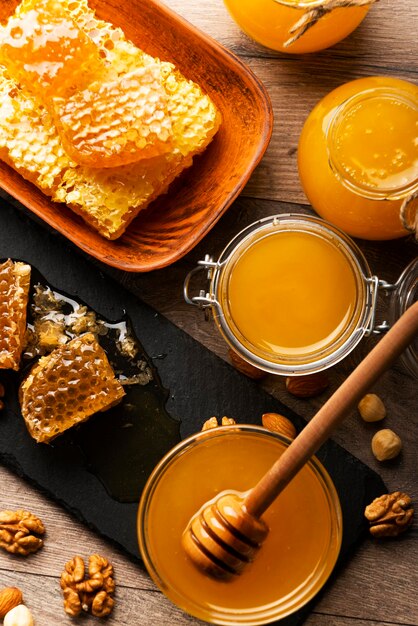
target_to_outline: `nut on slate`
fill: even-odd
[[[33,626],[34,622],[30,611],[24,604],[20,604],[8,612],[4,618],[3,626]]]
[[[65,568],[61,575],[60,585],[63,592],[65,613],[75,618],[83,611],[90,612],[97,617],[105,617],[111,613],[115,602],[111,596],[115,590],[115,583],[113,577],[113,567],[107,559],[97,554],[89,557],[88,577],[85,579],[85,566],[82,558],[78,555],[66,563]]]
[[[297,397],[302,398],[309,398],[321,394],[329,385],[329,377],[323,372],[319,372],[317,373],[305,376],[295,376],[286,378],[286,388],[288,392]]]
[[[222,426],[232,425],[236,424],[235,420],[233,418],[229,418],[225,416],[223,416],[220,424],[219,425],[218,420],[216,417],[212,417],[205,421],[202,427],[201,431],[204,431],[216,428]]]
[[[4,618],[5,615],[12,609],[22,603],[23,598],[22,593],[19,588],[13,587],[8,587],[0,590],[0,619]]]
[[[375,394],[366,394],[358,404],[358,409],[363,420],[367,422],[374,422],[379,421],[385,418],[386,414],[386,410],[385,406],[380,397]]]
[[[402,442],[400,438],[396,433],[389,429],[381,429],[373,436],[371,444],[372,451],[377,460],[382,461],[393,459],[399,454],[402,448]]]
[[[231,363],[234,367],[236,369],[248,377],[255,380],[259,380],[265,377],[267,374],[266,372],[256,367],[249,363],[239,356],[236,352],[229,348],[228,352]]]
[[[398,491],[391,494],[385,494],[375,499],[371,504],[367,506],[364,513],[366,518],[370,524],[370,532],[373,536],[378,538],[389,537],[394,537],[402,533],[412,524],[414,513],[410,497],[405,493]]]
[[[267,413],[262,415],[262,423],[264,427],[273,432],[276,432],[282,435],[291,439],[295,438],[296,434],[296,429],[292,422],[287,418],[279,414],[275,413]]]
[[[30,512],[23,510],[10,511],[10,510],[0,511],[0,547],[13,554],[18,554],[24,556],[37,551],[43,546],[43,541],[41,537],[45,532],[45,528],[41,520]]]

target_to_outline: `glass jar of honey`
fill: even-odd
[[[363,337],[380,330],[375,324],[375,308],[380,285],[386,289],[387,284],[372,275],[366,260],[357,245],[343,232],[319,218],[305,215],[284,214],[262,219],[243,230],[228,244],[217,261],[207,256],[185,279],[184,297],[188,303],[212,310],[214,320],[219,330],[231,348],[252,365],[267,372],[289,376],[313,373],[330,367],[350,353]],[[208,272],[209,288],[193,298],[190,294],[192,276],[203,269]]]
[[[247,566],[242,574],[227,582],[214,581],[196,568],[187,556],[181,544],[181,537],[190,519],[206,502],[227,489],[244,493],[250,489],[284,451],[289,442],[286,438],[257,426],[235,425],[195,434],[177,445],[157,466],[150,477],[141,498],[138,516],[139,543],[144,562],[151,576],[163,592],[176,604],[190,614],[214,624],[233,625],[265,624],[295,612],[310,600],[324,584],[332,571],[338,556],[342,535],[342,516],[337,494],[328,473],[314,456],[301,470],[263,516],[269,528],[268,536],[253,562]]]
[[[383,240],[397,238],[409,234],[400,218],[401,206],[418,191],[418,86],[403,80],[387,77],[369,77],[356,80],[340,86],[322,99],[307,118],[300,137],[298,157],[300,179],[305,193],[317,213],[352,236],[373,240]]]
[[[390,323],[394,324],[405,311],[418,300],[418,257],[407,266],[395,284],[390,287],[391,298],[390,299]],[[415,339],[402,354],[400,358],[405,370],[414,377],[418,379],[418,335]]]
[[[333,45],[347,36],[362,22],[370,6],[354,6],[335,9],[319,19],[317,23],[310,28],[293,43],[288,43],[292,38],[291,28],[298,22],[305,12],[322,7],[323,0],[260,0],[224,0],[231,15],[243,31],[255,40],[265,46],[279,51],[291,53],[305,53],[317,51]]]

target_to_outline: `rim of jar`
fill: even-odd
[[[351,238],[335,226],[317,217],[298,214],[281,214],[261,219],[245,228],[232,239],[221,254],[212,274],[210,293],[212,304],[216,311],[214,319],[217,326],[226,341],[242,358],[256,367],[270,373],[289,376],[296,375],[305,375],[324,370],[334,365],[347,356],[357,345],[369,329],[373,315],[376,283],[364,255]],[[250,344],[235,325],[228,311],[227,283],[234,263],[250,244],[266,234],[274,234],[280,231],[311,232],[336,246],[350,264],[356,283],[356,298],[353,313],[344,330],[330,344],[311,352],[298,355],[281,355],[280,361],[275,354],[260,350]]]
[[[395,284],[395,288],[391,294],[390,306],[391,314],[391,322],[393,325],[406,310],[410,306],[418,299],[418,256],[406,267]],[[418,377],[418,354],[415,347],[417,344],[412,343],[402,354],[400,358],[404,366],[413,377]]]
[[[157,465],[150,476],[142,493],[139,505],[137,519],[138,540],[141,556],[150,576],[165,595],[176,605],[191,615],[221,626],[233,626],[239,624],[247,626],[256,626],[269,623],[274,620],[283,618],[299,610],[319,593],[333,571],[340,552],[343,533],[342,512],[338,494],[329,473],[315,455],[307,462],[320,483],[329,506],[331,529],[328,548],[317,570],[317,576],[314,580],[310,579],[306,590],[305,597],[301,598],[303,590],[299,589],[300,595],[294,597],[293,606],[288,600],[279,612],[280,606],[270,604],[257,611],[236,611],[205,608],[193,603],[180,593],[173,590],[170,586],[159,574],[150,554],[147,538],[147,521],[151,500],[161,478],[176,459],[188,450],[211,437],[219,437],[236,432],[252,434],[275,439],[288,446],[292,441],[280,434],[268,430],[261,426],[245,424],[237,424],[195,433],[182,441],[169,451]],[[336,552],[329,561],[329,553]]]
[[[403,102],[414,109],[418,112],[418,103],[408,91],[404,90],[400,87],[392,87],[386,86],[366,89],[348,98],[335,108],[329,120],[325,131],[327,143],[327,148],[329,164],[331,169],[344,186],[356,194],[368,199],[375,200],[398,200],[403,199],[411,195],[418,190],[418,176],[414,179],[404,185],[399,185],[398,187],[376,188],[357,182],[348,176],[338,159],[335,148],[340,127],[349,111],[361,102],[376,98],[386,98],[395,99],[399,102]]]

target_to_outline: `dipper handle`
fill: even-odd
[[[295,475],[329,437],[331,433],[376,381],[379,377],[405,349],[412,341],[418,332],[418,301],[407,310],[316,414],[270,469],[247,495],[244,501],[244,507],[248,514],[259,518]]]

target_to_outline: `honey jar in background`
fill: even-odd
[[[195,434],[177,445],[157,466],[150,477],[142,495],[138,517],[138,531],[142,557],[151,576],[163,592],[182,609],[198,618],[216,624],[264,624],[284,617],[298,610],[320,590],[331,573],[338,557],[342,536],[342,516],[337,494],[328,473],[314,456],[301,470],[263,516],[270,530],[253,563],[247,565],[244,572],[231,581],[221,582],[208,577],[192,564],[181,545],[181,537],[190,519],[206,502],[225,490],[248,491],[284,451],[289,442],[286,438],[257,426],[235,425]]]
[[[354,6],[335,9],[324,16],[293,43],[287,46],[285,44],[292,36],[290,30],[302,17],[305,12],[323,5],[323,0],[270,0],[224,0],[231,15],[243,31],[255,40],[265,46],[282,52],[293,53],[305,53],[317,51],[333,45],[348,36],[362,21],[367,13],[369,6]]]
[[[394,285],[389,286],[390,296],[390,313],[389,322],[393,325],[406,310],[408,308],[418,300],[418,256],[405,269],[397,281]],[[412,376],[418,379],[418,335],[415,339],[402,354],[400,358],[405,370]]]
[[[403,80],[387,77],[367,77],[344,84],[325,96],[313,109],[306,121],[300,137],[298,156],[299,172],[302,186],[311,204],[318,214],[352,236],[372,240],[384,240],[398,238],[408,234],[400,215],[402,205],[418,191],[418,86]]]

